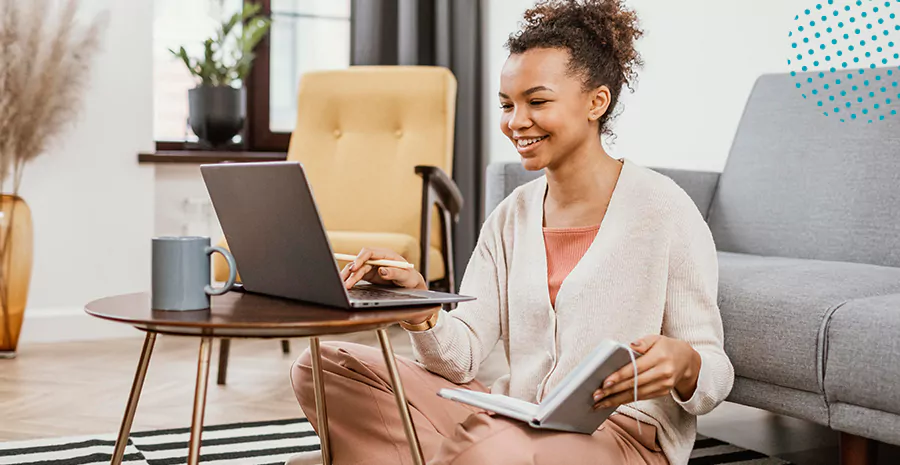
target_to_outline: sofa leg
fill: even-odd
[[[840,449],[840,465],[875,465],[877,460],[877,441],[863,437],[841,432],[839,437]]]

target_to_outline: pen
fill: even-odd
[[[376,260],[367,260],[365,264],[376,266],[382,266],[398,268],[413,269],[415,265],[404,261],[378,259]],[[353,255],[348,254],[334,253],[334,257],[336,260],[347,261],[355,261],[357,257]]]

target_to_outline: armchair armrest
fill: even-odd
[[[432,212],[435,205],[439,206],[442,239],[443,245],[441,253],[444,263],[444,278],[442,287],[449,292],[455,292],[455,286],[453,268],[452,225],[457,222],[464,202],[463,196],[457,186],[444,171],[434,166],[420,165],[415,167],[415,173],[423,178],[420,230],[420,259],[419,270],[428,282],[428,278]]]
[[[449,211],[453,217],[454,222],[458,221],[458,216],[461,210],[463,203],[463,196],[454,181],[441,169],[435,166],[421,165],[415,166],[415,172],[423,178],[423,194],[425,190],[432,190],[435,195],[435,202],[443,208]]]

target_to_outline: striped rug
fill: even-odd
[[[299,455],[301,459],[291,464],[314,465],[320,463],[318,439],[306,418],[274,421],[230,424],[204,427],[200,462],[218,465],[248,464],[281,465],[290,457]],[[27,441],[0,443],[0,465],[81,465],[108,464],[115,444],[115,435],[43,439]],[[170,465],[185,464],[189,434],[189,428],[132,432],[123,463],[130,465]],[[791,465],[785,461],[741,448],[715,439],[698,436],[689,465],[733,464],[738,465]]]

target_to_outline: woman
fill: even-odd
[[[526,170],[545,170],[545,176],[516,189],[486,220],[464,276],[460,293],[477,297],[451,312],[439,311],[424,321],[405,321],[418,363],[400,359],[400,369],[424,452],[430,464],[686,464],[695,438],[696,416],[709,412],[729,395],[734,371],[723,349],[723,331],[716,299],[718,272],[716,252],[709,229],[689,196],[667,177],[625,159],[610,158],[601,143],[622,88],[632,84],[641,61],[633,42],[642,35],[635,14],[622,6],[623,0],[557,0],[542,2],[525,13],[523,28],[506,42],[510,53],[501,73],[501,130],[517,148]],[[633,369],[630,365],[609,377],[594,395],[598,406],[616,406],[616,412],[592,435],[537,431],[524,424],[436,397],[435,391],[446,386],[488,391],[473,378],[496,343],[503,343],[511,372],[494,383],[490,391],[537,403],[604,338],[627,342],[642,355],[637,361],[638,400],[633,399]],[[379,351],[345,342],[322,347],[335,463],[343,465],[411,463],[405,438]],[[366,259],[403,259],[390,250],[364,249],[341,273],[348,288],[360,280],[411,288],[427,288],[424,278],[414,270],[365,266]],[[296,362],[291,376],[302,409],[316,423],[309,352]]]

